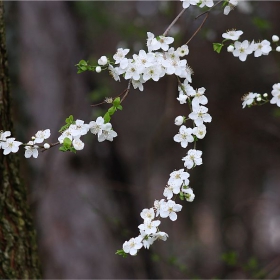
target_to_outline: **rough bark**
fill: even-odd
[[[11,279],[20,278],[24,279],[37,278],[41,278],[36,241],[36,234],[33,225],[30,209],[27,200],[26,188],[22,183],[19,176],[19,162],[16,154],[4,156],[1,152],[0,157],[0,247],[0,279]],[[12,130],[11,109],[11,101],[9,87],[8,65],[7,60],[5,38],[5,29],[3,15],[4,13],[3,2],[0,2],[0,131]]]

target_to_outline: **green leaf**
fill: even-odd
[[[118,255],[119,255],[125,258],[129,255],[122,250],[117,250],[115,254]]]
[[[223,46],[223,44],[219,43],[213,43],[213,48],[215,52],[220,53]]]
[[[78,64],[80,66],[87,66],[87,62],[85,60],[81,60]]]
[[[72,143],[72,141],[67,137],[65,138],[64,138],[63,142],[63,146],[68,149],[71,147]]]
[[[104,123],[106,123],[110,122],[111,118],[109,113],[107,112],[104,116]]]
[[[68,124],[72,124],[74,121],[73,115],[71,115],[67,118],[66,118],[65,122]]]
[[[113,115],[115,113],[116,109],[116,107],[112,106],[114,107],[109,108],[108,111],[109,115]]]
[[[113,103],[114,107],[118,107],[120,104],[120,97],[118,97],[114,99]]]
[[[118,105],[117,108],[118,110],[122,110],[123,109],[122,105]]]
[[[65,152],[68,150],[63,146],[62,145],[59,149],[60,151]]]

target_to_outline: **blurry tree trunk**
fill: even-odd
[[[0,278],[3,279],[19,278],[23,279],[32,278],[41,278],[41,274],[39,266],[35,232],[32,221],[30,209],[27,201],[26,190],[19,177],[19,162],[16,155],[3,156],[1,152],[0,157],[0,247]],[[11,104],[9,88],[8,67],[7,62],[5,38],[5,30],[3,17],[4,13],[3,2],[0,2],[0,93],[0,131],[12,131],[11,110]]]

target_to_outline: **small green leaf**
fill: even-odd
[[[81,60],[78,64],[80,66],[87,66],[87,62],[85,60]]]
[[[104,122],[106,123],[110,122],[110,120],[111,118],[109,113],[107,112],[104,116]]]
[[[118,97],[114,99],[113,103],[114,107],[118,107],[120,104],[120,97]]]
[[[118,110],[122,110],[123,109],[122,105],[118,105],[117,108]]]
[[[119,255],[125,258],[129,255],[122,250],[117,250],[115,254],[118,255]]]
[[[68,150],[63,146],[62,145],[59,149],[60,151],[65,152]]]
[[[218,43],[213,43],[213,48],[215,52],[220,53],[222,49],[223,45],[224,44]]]
[[[67,137],[65,138],[64,138],[63,142],[63,146],[68,149],[69,148],[71,147],[72,143],[72,141]]]
[[[116,107],[112,106],[114,107],[109,108],[108,111],[109,115],[113,115],[115,113],[116,109]]]
[[[66,118],[65,122],[68,124],[72,124],[74,122],[73,115],[71,115],[67,118]]]

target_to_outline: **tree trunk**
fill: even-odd
[[[30,209],[27,200],[26,190],[19,177],[19,163],[17,155],[13,154],[4,157],[2,153],[0,155],[0,245],[0,279],[12,279],[19,278],[23,279],[32,278],[41,278],[36,241],[36,236],[32,221]],[[3,2],[0,2],[0,131],[12,131],[11,110],[11,104],[9,88],[8,67],[7,61],[5,37],[4,14]]]

